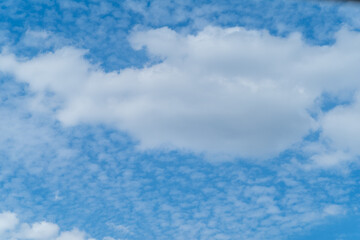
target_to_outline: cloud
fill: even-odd
[[[59,231],[59,227],[56,224],[42,221],[44,222],[41,222],[35,223],[30,226],[27,224],[23,224],[21,227],[20,238],[42,240],[53,239],[57,236]]]
[[[24,34],[19,42],[13,48],[18,51],[22,49],[22,50],[30,48],[40,50],[46,50],[54,48],[59,48],[66,45],[67,43],[68,45],[70,41],[49,31],[41,31],[27,30]]]
[[[355,94],[352,98],[349,104],[340,104],[322,115],[320,118],[320,128],[321,132],[319,142],[310,144],[311,148],[306,149],[313,153],[311,158],[317,166],[329,168],[330,167],[338,166],[340,164],[346,164],[352,161],[357,160],[360,153],[359,149],[360,145],[358,138],[360,131],[358,124],[360,120],[359,109],[360,111],[360,100],[358,90],[355,86],[354,89]]]
[[[345,211],[343,207],[335,204],[331,204],[327,206],[323,209],[325,215],[341,215],[345,213]]]
[[[337,166],[341,163],[348,162],[354,159],[354,156],[350,154],[342,152],[343,151],[332,151],[327,150],[314,154],[316,155],[311,156],[311,159],[313,162],[315,164],[309,167],[317,167],[315,166],[326,168]]]
[[[353,102],[355,103],[345,106],[339,106],[330,111],[323,119],[322,130],[323,128],[323,136],[330,139],[332,146],[338,149],[343,149],[351,153],[358,155],[360,154],[360,142],[358,138],[360,132],[360,128],[358,123],[360,120],[360,112],[359,114],[360,106],[360,99],[358,95]]]
[[[12,239],[21,240],[96,240],[91,238],[87,238],[87,234],[75,228],[70,231],[64,231],[59,234],[60,229],[59,226],[53,223],[44,221],[40,222],[36,222],[30,225],[26,223],[20,224],[18,219],[15,213],[9,212],[0,213],[0,235],[1,239],[8,240],[14,240]]]
[[[219,154],[255,158],[268,158],[274,156],[301,141],[303,137],[316,127],[316,120],[309,113],[322,93],[329,92],[336,95],[340,91],[346,91],[358,88],[357,77],[360,73],[356,63],[360,59],[360,55],[356,49],[360,49],[360,35],[344,29],[337,33],[337,41],[334,45],[318,46],[309,45],[302,41],[300,34],[293,34],[286,38],[273,36],[266,31],[247,30],[242,28],[227,28],[209,27],[195,35],[183,35],[167,28],[163,28],[133,33],[130,37],[130,42],[135,49],[146,48],[153,62],[142,68],[129,68],[116,72],[104,72],[99,66],[91,64],[84,56],[86,51],[69,47],[37,56],[31,59],[20,59],[13,55],[4,53],[0,57],[1,71],[13,75],[19,81],[28,83],[31,91],[37,94],[35,107],[52,105],[57,117],[64,125],[75,125],[81,123],[102,123],[109,124],[129,133],[140,142],[140,149],[167,148],[182,149],[199,153]]]
[[[73,229],[75,230],[64,232],[60,233],[62,234],[55,240],[85,240],[85,233],[80,231],[76,229]]]
[[[9,212],[4,212],[0,214],[0,234],[2,234],[7,231],[12,230],[15,228],[19,221],[16,216],[16,214]]]

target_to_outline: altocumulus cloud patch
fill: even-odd
[[[194,35],[181,34],[167,28],[163,28],[134,32],[128,38],[134,49],[145,48],[154,63],[140,68],[128,68],[112,72],[104,72],[99,66],[91,64],[84,56],[86,51],[69,46],[28,59],[21,59],[5,51],[1,55],[1,71],[13,75],[17,81],[28,83],[31,91],[35,94],[33,105],[34,109],[43,109],[51,106],[58,119],[66,126],[82,123],[106,123],[125,131],[138,140],[140,149],[169,148],[209,154],[225,154],[233,157],[270,158],[300,142],[310,132],[318,129],[322,130],[321,140],[330,140],[329,148],[334,152],[344,151],[350,147],[350,154],[357,154],[355,145],[337,144],[343,135],[334,133],[334,126],[349,126],[345,121],[356,121],[358,115],[348,114],[347,120],[337,117],[336,113],[340,111],[351,111],[352,107],[341,110],[336,108],[328,113],[321,112],[317,105],[318,100],[324,92],[336,95],[347,91],[352,92],[359,87],[358,78],[360,72],[358,68],[360,44],[360,34],[343,29],[339,31],[334,44],[321,46],[307,44],[301,39],[301,35],[296,33],[286,37],[271,36],[266,30],[248,30],[238,27],[230,28],[208,27]],[[315,154],[323,156],[324,149]]]

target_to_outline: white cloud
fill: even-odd
[[[265,31],[252,31],[241,28],[223,28],[209,27],[195,35],[182,35],[166,28],[133,33],[129,39],[135,49],[146,48],[150,55],[161,62],[141,69],[128,68],[117,72],[106,73],[97,66],[89,63],[84,57],[85,51],[69,47],[26,60],[4,53],[0,57],[0,70],[14,75],[17,80],[28,83],[31,90],[37,94],[36,106],[46,105],[57,104],[57,117],[64,125],[72,125],[80,123],[100,123],[111,124],[129,133],[140,141],[140,148],[147,149],[162,147],[182,149],[213,154],[225,153],[231,156],[265,158],[273,156],[299,142],[315,126],[315,120],[309,115],[308,110],[313,107],[315,100],[325,91],[334,93],[358,88],[358,77],[360,73],[357,63],[360,59],[360,34],[344,30],[338,32],[336,44],[329,46],[310,46],[303,42],[297,33],[285,38],[272,36]]]
[[[85,233],[78,230],[79,229],[74,229],[71,231],[64,232],[55,240],[85,240]]]
[[[18,220],[16,216],[16,214],[9,212],[2,212],[4,213],[0,213],[0,234],[1,234],[7,231],[12,230],[15,228],[19,221]]]
[[[321,152],[317,153],[311,157],[315,165],[315,166],[307,166],[311,168],[316,166],[328,168],[331,167],[337,166],[341,163],[352,161],[353,157],[351,154],[345,153],[341,151],[324,151],[326,152]]]
[[[330,138],[332,146],[339,149],[343,149],[352,153],[356,154],[360,154],[360,139],[359,141],[360,128],[359,124],[360,120],[360,98],[356,96],[354,103],[348,106],[341,106],[337,107],[328,113],[323,119],[322,130],[323,128],[323,134],[325,138]]]
[[[53,47],[58,47],[63,46],[69,41],[59,36],[58,36],[51,32],[45,31],[41,31],[27,30],[23,36],[18,44],[18,46],[32,47],[40,49],[48,48]]]
[[[30,225],[26,223],[20,224],[18,219],[15,213],[9,212],[0,213],[0,238],[6,240],[87,240],[96,240],[92,238],[87,238],[86,233],[79,230],[75,228],[70,231],[64,231],[60,233],[60,229],[58,225],[53,223],[44,221],[40,222],[36,222]]]
[[[59,227],[56,224],[42,221],[44,222],[33,223],[31,227],[27,224],[23,224],[21,228],[20,237],[27,239],[42,240],[53,239],[57,236],[59,231]]]
[[[323,211],[325,215],[329,215],[332,216],[337,215],[341,215],[345,213],[345,209],[342,206],[334,204],[332,204],[325,206],[325,207]]]
[[[346,164],[357,159],[360,154],[359,147],[360,149],[360,142],[358,138],[360,131],[358,124],[360,120],[360,116],[359,112],[360,108],[360,98],[357,92],[351,104],[345,105],[340,105],[326,113],[320,118],[321,134],[319,143],[313,143],[305,149],[314,154],[310,157],[316,166],[329,168],[330,167],[335,167],[341,164]],[[354,88],[355,92],[359,89]]]

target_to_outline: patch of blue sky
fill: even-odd
[[[320,107],[323,112],[325,112],[329,111],[333,109],[337,106],[341,105],[345,106],[349,105],[354,102],[354,99],[355,91],[348,91],[341,94],[341,93],[336,95],[329,93],[323,93],[320,99],[319,100]]]

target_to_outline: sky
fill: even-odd
[[[352,2],[297,0],[180,0],[77,0],[2,0],[0,4],[0,239],[9,240],[237,240],[360,240],[360,124],[360,4]]]

